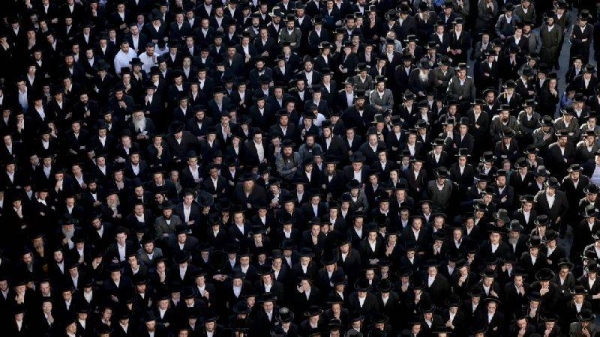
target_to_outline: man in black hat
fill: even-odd
[[[578,217],[579,218],[583,218],[578,223],[574,222],[573,234],[574,238],[573,240],[574,244],[572,249],[571,256],[576,257],[589,245],[594,243],[593,235],[600,229],[600,224],[597,219],[597,211],[594,205],[587,205]],[[591,192],[596,192],[589,189],[587,195]],[[597,191],[597,187],[593,189]],[[591,187],[596,185],[590,185]]]
[[[245,172],[240,179],[241,183],[236,186],[233,192],[234,200],[240,204],[244,210],[248,210],[253,209],[253,205],[255,205],[260,201],[266,199],[266,192],[263,187],[256,184],[255,181],[255,175],[250,172]]]
[[[578,313],[576,317],[578,321],[576,322],[571,322],[569,328],[569,335],[585,335],[589,334],[590,336],[597,333],[599,331],[598,328],[594,322],[595,318],[592,310],[583,309]]]
[[[355,101],[354,105],[349,107],[343,114],[343,119],[344,125],[348,128],[355,127],[358,135],[364,135],[367,130],[368,126],[367,122],[373,120],[376,110],[372,105],[366,103],[367,97],[367,93],[363,91],[358,91],[358,89],[355,93]]]
[[[567,168],[574,162],[575,156],[575,147],[572,142],[569,141],[570,133],[566,130],[558,130],[556,134],[557,140],[548,147],[547,154],[547,160],[549,164],[550,171],[557,176],[565,176],[567,172]]]
[[[465,63],[461,63],[456,66],[457,75],[453,77],[450,81],[448,85],[447,93],[449,97],[463,104],[472,102],[475,98],[475,87],[474,83],[473,78],[467,75],[467,71],[468,67]]]
[[[570,221],[567,217],[569,205],[565,192],[557,189],[561,187],[556,178],[550,177],[546,183],[546,188],[544,191],[540,191],[535,197],[536,208],[539,214],[547,215],[549,219],[550,219],[555,230],[560,230],[561,237],[563,237]]]
[[[451,181],[447,178],[449,177],[449,173],[446,167],[440,165],[435,172],[435,181],[430,181],[427,186],[427,194],[432,201],[432,208],[437,212],[442,212],[447,209],[450,202],[450,198],[452,194],[453,187]]]
[[[546,64],[551,67],[557,65],[558,54],[559,54],[563,39],[563,28],[556,24],[557,17],[555,11],[549,11],[544,14],[545,22],[542,29],[540,29],[540,34],[542,45],[540,52],[540,62]],[[561,67],[554,67],[558,70]]]
[[[574,143],[576,139],[580,139],[580,127],[579,118],[575,118],[574,106],[567,106],[560,110],[562,116],[558,118],[554,121],[554,126],[556,130],[565,130],[568,132],[569,140]]]

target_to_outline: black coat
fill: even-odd
[[[535,207],[539,214],[545,214],[551,219],[553,224],[556,224],[556,220],[561,217],[561,225],[564,225],[568,220],[566,219],[567,213],[569,209],[569,204],[567,196],[564,192],[557,190],[555,196],[555,200],[551,208],[550,208],[546,194],[544,191],[540,191],[535,197]]]

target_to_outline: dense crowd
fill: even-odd
[[[594,314],[600,312],[600,205],[596,202],[600,188],[600,87],[594,60],[600,53],[597,1],[499,0],[227,0],[1,0],[0,5],[0,292],[0,328],[9,337],[269,337],[361,336],[464,337],[600,337]],[[560,80],[560,56],[568,51],[569,65]]]

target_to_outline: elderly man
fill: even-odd
[[[431,66],[427,60],[422,60],[419,68],[412,71],[409,78],[409,86],[410,90],[418,96],[418,100],[426,97],[426,93],[433,89],[436,85],[434,74],[431,70]]]
[[[141,107],[136,107],[133,113],[133,117],[131,121],[129,126],[133,136],[138,142],[142,141],[146,141],[151,138],[154,133],[155,129],[154,123],[151,119],[146,117]]]

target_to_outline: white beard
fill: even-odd
[[[133,121],[135,130],[137,132],[145,131],[146,127],[146,118],[144,118],[140,120],[135,120]]]

